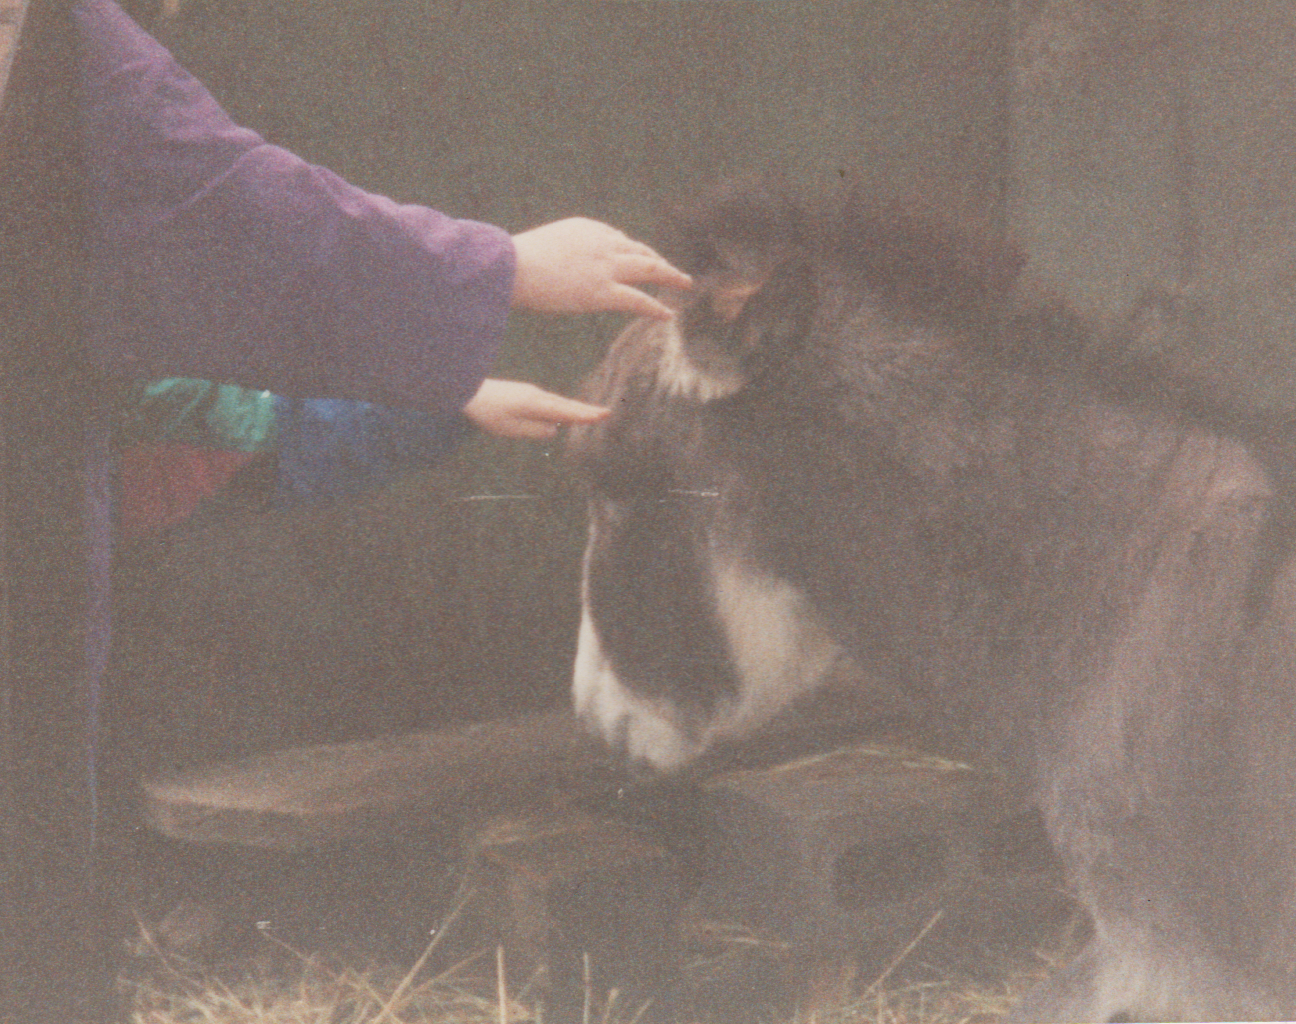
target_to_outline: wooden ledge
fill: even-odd
[[[299,747],[191,770],[145,782],[145,814],[148,825],[169,838],[198,842],[281,848],[355,837],[378,830],[398,831],[414,822],[495,811],[533,801],[537,793],[569,785],[591,790],[607,782],[613,763],[603,744],[581,730],[571,712],[553,712],[444,730],[426,731],[348,743]]]

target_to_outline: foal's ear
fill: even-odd
[[[680,318],[685,353],[693,364],[718,378],[744,383],[796,348],[809,327],[817,297],[815,279],[809,260],[796,253],[773,265],[735,259],[724,269],[711,272],[698,281],[691,303]]]
[[[750,380],[783,361],[799,349],[810,329],[818,297],[817,283],[812,265],[807,258],[799,256],[786,260],[775,269],[761,287],[750,295],[730,328],[726,347],[739,362],[745,379]]]

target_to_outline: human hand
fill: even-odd
[[[669,307],[634,286],[652,284],[684,289],[691,288],[692,281],[648,246],[599,221],[577,217],[554,222],[512,236],[517,255],[512,304],[539,312],[570,313],[614,311],[667,319],[674,313]]]
[[[610,414],[610,409],[584,403],[549,392],[529,383],[492,379],[486,379],[462,412],[481,429],[500,437],[544,440],[555,436],[559,426],[595,423]]]

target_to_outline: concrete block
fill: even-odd
[[[615,988],[622,1003],[638,1004],[649,998],[660,1004],[677,983],[682,956],[678,920],[683,901],[680,869],[675,857],[654,839],[623,823],[573,810],[560,813],[497,819],[476,832],[469,843],[467,879],[481,935],[493,935],[505,950],[508,972],[516,987],[532,981],[552,1013],[562,1018],[582,1002],[587,984],[601,1001]]]
[[[711,780],[704,789],[715,826],[695,907],[698,914],[718,916],[802,947],[856,949],[870,946],[898,951],[938,912],[949,915],[976,899],[982,902],[1033,872],[1050,873],[1056,869],[1035,818],[1014,816],[1015,808],[995,778],[962,764],[893,748],[863,745],[793,762],[775,769],[729,773]]]

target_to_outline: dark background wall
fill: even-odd
[[[1296,281],[1291,268],[1296,195],[1296,6],[1267,0],[1145,0],[1134,4],[1101,0],[1024,0],[1014,5],[1009,223],[1032,257],[1034,268],[1061,283],[1076,301],[1100,313],[1123,313],[1150,284],[1172,284],[1181,290],[1192,307],[1191,322],[1161,342],[1172,357],[1230,403],[1291,412],[1296,374]]]
[[[1296,281],[1289,250],[1296,219],[1296,7],[1262,0],[856,0],[850,3],[716,2],[465,3],[298,0],[192,0],[161,35],[240,120],[367,188],[518,230],[564,215],[598,216],[652,241],[661,210],[731,173],[775,167],[797,182],[831,181],[847,170],[881,195],[924,189],[1008,227],[1029,252],[1035,272],[1088,311],[1123,318],[1150,285],[1179,288],[1193,315],[1150,342],[1239,406],[1291,410],[1296,373]],[[142,765],[168,764],[277,745],[488,717],[563,701],[574,641],[582,508],[560,466],[558,449],[477,439],[447,465],[364,501],[308,513],[202,519],[122,556],[125,610],[118,684],[131,698]],[[516,316],[497,372],[570,392],[621,325],[613,316],[561,320]]]

